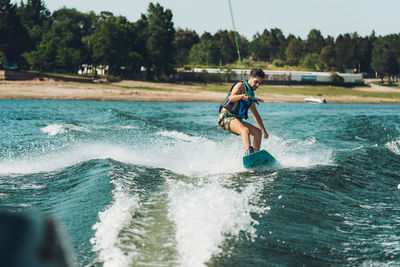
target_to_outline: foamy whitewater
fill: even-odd
[[[76,264],[80,266],[245,266],[312,265],[398,265],[399,245],[394,226],[400,219],[398,203],[400,183],[400,105],[290,104],[261,104],[257,107],[271,136],[261,146],[277,158],[279,165],[250,170],[243,168],[242,160],[244,150],[240,137],[222,131],[216,123],[218,107],[217,103],[135,103],[121,102],[2,100],[0,162],[0,205],[2,210],[31,212],[54,217],[64,230],[73,252]]]

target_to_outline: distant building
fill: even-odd
[[[84,63],[78,71],[78,74],[92,75],[94,71],[96,75],[107,75],[109,70],[109,66],[105,66],[101,65],[94,67],[96,66],[85,64]]]
[[[266,76],[263,80],[267,83],[278,83],[282,84],[301,83],[307,83],[326,84],[335,82],[333,76],[338,76],[342,77],[345,84],[363,84],[363,78],[362,74],[346,73],[317,72],[305,71],[291,71],[269,70],[264,70]],[[177,68],[176,71],[177,71],[178,79],[180,74],[197,73],[224,74],[227,70],[215,68]],[[247,77],[251,70],[249,69],[229,69],[230,75],[230,80],[241,80],[242,76]]]

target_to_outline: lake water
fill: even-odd
[[[71,247],[77,264],[84,266],[205,266],[369,265],[400,265],[400,105],[344,104],[263,103],[257,106],[271,137],[261,143],[280,163],[280,167],[253,171],[244,169],[242,164],[243,148],[239,137],[222,131],[217,124],[218,103],[158,103],[26,100],[0,100],[0,209],[4,211],[21,211],[52,216],[57,221]]]

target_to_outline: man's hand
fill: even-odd
[[[250,100],[249,99],[247,95],[246,94],[242,94],[240,99],[242,99],[246,101]]]
[[[264,137],[266,140],[269,136],[269,135],[266,130],[263,130]]]

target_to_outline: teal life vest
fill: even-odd
[[[224,108],[228,110],[231,113],[238,117],[240,120],[249,118],[248,117],[248,111],[252,103],[253,102],[249,100],[247,101],[241,98],[239,101],[235,102],[229,102],[229,98],[233,89],[237,83],[242,82],[245,84],[245,94],[246,94],[248,98],[253,98],[255,97],[254,92],[250,85],[245,81],[239,81],[235,83],[234,83],[231,88],[223,103],[221,103],[219,110],[220,111]]]

